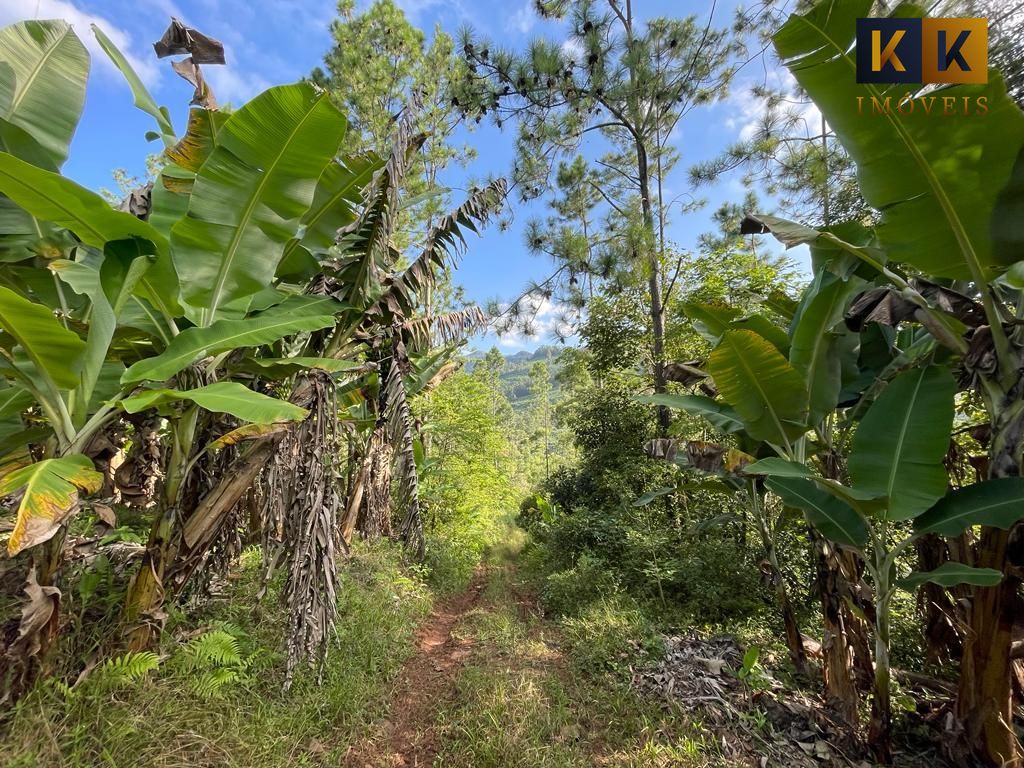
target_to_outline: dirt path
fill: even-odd
[[[463,592],[438,602],[418,633],[416,651],[407,661],[398,675],[391,695],[388,718],[378,723],[370,734],[352,747],[346,755],[344,765],[348,768],[426,768],[432,765],[439,746],[433,730],[436,713],[454,697],[454,684],[463,661],[470,652],[474,642],[471,636],[454,635],[453,631],[478,602],[487,580],[486,570],[481,569],[476,574],[470,586]]]

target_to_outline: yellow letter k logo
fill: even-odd
[[[905,67],[896,53],[896,49],[906,33],[903,29],[895,31],[884,48],[881,46],[881,30],[872,30],[872,71],[879,72],[887,63],[891,63],[897,72],[906,72]]]

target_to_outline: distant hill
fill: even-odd
[[[503,389],[514,409],[519,410],[528,406],[532,398],[529,386],[529,369],[535,362],[542,361],[548,363],[551,380],[553,401],[557,401],[559,385],[555,377],[561,366],[560,355],[564,347],[552,345],[543,345],[533,351],[521,350],[511,354],[503,354],[505,364],[500,377]],[[487,350],[475,350],[463,356],[466,371],[472,371],[475,363],[485,357]]]

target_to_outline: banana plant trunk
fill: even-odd
[[[252,486],[261,471],[276,453],[286,433],[276,433],[257,439],[221,476],[219,481],[199,501],[183,525],[179,525],[179,514],[170,500],[178,500],[186,479],[185,475],[195,439],[195,419],[184,416],[174,430],[172,452],[164,488],[162,511],[155,520],[142,566],[130,585],[126,602],[125,617],[128,624],[128,644],[131,649],[145,648],[152,643],[154,626],[147,618],[155,613],[166,596],[168,585],[180,590],[213,542],[231,510]],[[312,390],[307,381],[300,379],[289,401],[303,408],[312,401]],[[184,550],[182,558],[178,558],[179,550]]]
[[[926,662],[937,665],[960,660],[962,652],[962,639],[959,630],[958,611],[954,599],[968,598],[968,591],[962,587],[953,588],[951,592],[938,584],[926,583],[920,588],[918,601],[925,620],[924,634],[926,645]],[[934,534],[929,534],[916,539],[915,546],[918,556],[919,571],[933,571],[952,559],[945,540]]]
[[[876,609],[875,646],[875,672],[868,740],[876,762],[883,765],[891,765],[893,760],[892,749],[891,669],[889,650],[889,611],[885,605],[879,604]],[[882,593],[883,585],[878,584],[878,590]],[[888,591],[888,584],[884,584],[884,590]]]
[[[350,486],[346,502],[346,509],[340,525],[341,536],[346,546],[351,545],[363,499],[369,471],[368,457],[358,458],[358,468]]]
[[[1014,613],[1020,581],[1008,574],[999,586],[984,588],[975,588],[969,610],[968,627],[964,644],[957,702],[957,714],[964,727],[963,746],[983,764],[1003,768],[1022,768],[1020,747],[1013,730],[1012,666],[1011,651]],[[1010,531],[986,527],[982,529],[978,549],[977,567],[1005,569]]]
[[[63,525],[53,537],[39,546],[37,582],[41,587],[56,587],[60,569],[64,559],[63,551],[67,535],[67,526]],[[38,656],[41,661],[40,671],[44,676],[50,673],[49,666],[52,662],[49,651],[58,637],[60,626],[61,595],[58,591],[50,598],[53,602],[53,611],[46,625],[39,634],[39,649]]]
[[[144,650],[152,644],[160,624],[158,615],[165,596],[164,578],[167,565],[174,560],[177,549],[176,536],[181,514],[180,505],[194,442],[199,413],[198,408],[193,406],[171,422],[171,436],[172,446],[162,493],[140,568],[130,583],[126,599],[124,615],[127,626],[127,646],[130,651]]]
[[[752,480],[748,489],[753,514],[758,526],[770,571],[769,575],[774,589],[776,601],[782,617],[788,651],[797,673],[805,677],[809,677],[810,671],[800,629],[778,560],[774,535],[763,504],[764,500]]]
[[[1021,582],[1010,567],[1008,552],[1015,531],[982,527],[974,566],[1004,571],[1004,579],[995,587],[974,587],[967,620],[969,628],[964,641],[957,701],[957,717],[963,725],[961,750],[965,750],[982,764],[1004,768],[1023,768],[1024,760],[1013,726],[1013,685],[1012,634],[1018,589]],[[990,478],[1021,476],[1021,457],[1024,450],[1024,395],[1021,391],[1022,383],[1019,379],[993,411],[989,469]]]
[[[141,651],[151,646],[156,635],[157,625],[154,620],[164,597],[164,573],[167,562],[173,558],[172,543],[178,513],[175,507],[167,505],[158,515],[151,529],[146,551],[139,569],[129,586],[124,615],[128,627],[127,638],[127,648],[131,651]]]
[[[817,552],[816,579],[821,606],[823,623],[822,651],[823,671],[827,702],[843,721],[856,730],[859,718],[859,693],[853,667],[853,644],[849,636],[843,602],[844,581],[840,572],[837,553],[831,545],[811,528],[811,535]]]
[[[810,671],[802,636],[793,606],[788,594],[783,575],[776,564],[772,564],[772,577],[775,583],[776,600],[781,610],[787,644],[792,662],[798,674],[806,678],[810,678]],[[772,557],[774,558],[774,547]]]

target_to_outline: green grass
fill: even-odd
[[[529,592],[509,562],[516,550],[491,551],[488,585],[480,604],[457,630],[474,641],[473,653],[457,677],[455,703],[442,710],[436,723],[442,746],[434,768],[578,768],[610,765],[619,768],[704,768],[729,765],[720,758],[716,745],[700,725],[678,710],[668,711],[637,698],[628,689],[621,654],[634,643],[642,646],[650,632],[634,607],[615,601],[601,603],[585,616],[562,624],[538,618]]]
[[[0,731],[5,746],[0,764],[9,768],[123,768],[340,766],[347,749],[387,719],[391,682],[412,649],[416,628],[429,611],[432,599],[427,568],[403,568],[398,548],[381,543],[359,547],[340,573],[338,637],[331,648],[321,686],[312,672],[299,675],[290,691],[284,692],[283,630],[286,622],[279,598],[280,583],[260,602],[255,600],[259,577],[258,553],[245,553],[241,572],[228,596],[194,616],[173,616],[158,657],[137,657],[99,667],[74,690],[50,682],[23,699]],[[573,617],[542,619],[534,591],[515,569],[525,535],[510,525],[487,547],[487,583],[479,603],[454,629],[472,641],[470,653],[436,719],[437,768],[668,768],[726,767],[714,739],[691,715],[637,698],[628,688],[629,664],[658,651],[647,621],[634,603],[619,595],[593,602]]]
[[[227,627],[236,636],[247,665],[237,680],[225,684],[213,695],[197,693],[194,674],[184,674],[174,661],[183,651],[172,641],[165,642],[160,654],[165,658],[156,671],[135,682],[111,682],[101,670],[69,694],[51,683],[22,700],[0,734],[5,746],[3,764],[11,768],[148,767],[335,766],[348,747],[384,711],[386,687],[411,650],[416,625],[429,610],[431,599],[424,585],[401,569],[398,550],[379,544],[373,548],[361,547],[340,574],[338,637],[330,652],[321,686],[310,673],[299,675],[289,692],[283,692],[283,612],[274,589],[260,604],[255,601],[259,568],[250,555],[229,600],[210,609],[197,626]]]

